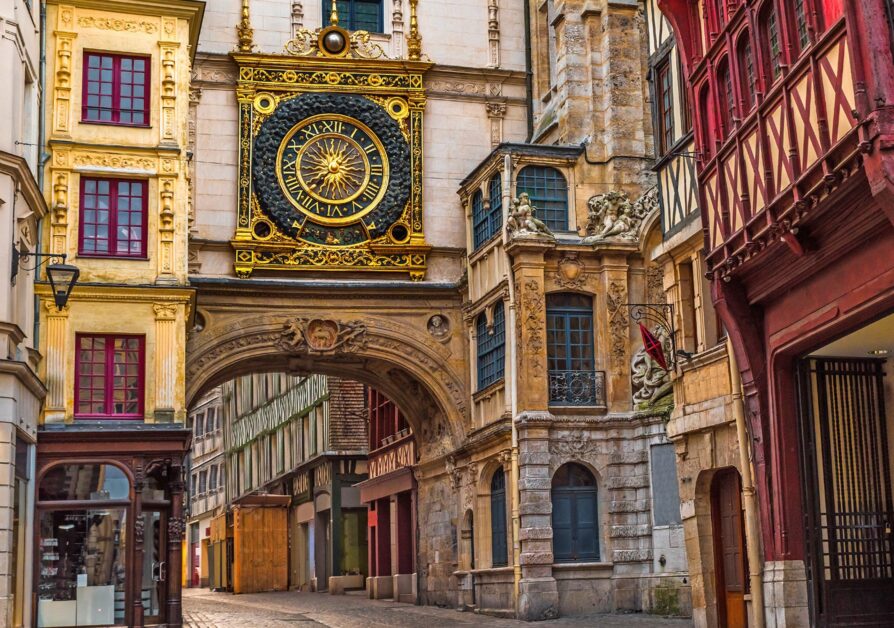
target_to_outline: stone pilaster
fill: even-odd
[[[516,288],[516,306],[517,362],[518,412],[533,411],[546,412],[549,408],[546,335],[546,309],[544,285],[544,254],[555,246],[555,240],[540,237],[524,238],[518,237],[506,248],[512,259]]]
[[[177,109],[177,50],[180,46],[179,42],[173,41],[159,41],[161,64],[161,118],[160,122],[161,132],[161,143],[175,145],[179,136]],[[165,33],[172,36],[176,33],[176,18],[163,18]]]
[[[66,413],[65,402],[66,380],[66,353],[69,318],[69,308],[57,309],[55,303],[51,301],[45,301],[44,305],[47,312],[46,371],[45,382],[48,390],[45,409],[45,423],[64,422]]]
[[[50,217],[51,231],[50,244],[51,252],[58,255],[67,254],[69,198],[69,186],[70,172],[62,170],[54,170],[52,175],[53,189],[53,202]],[[67,164],[68,152],[61,152],[56,154],[56,163],[63,162]]]
[[[174,194],[176,179],[172,178],[159,178],[160,198],[158,252],[158,277],[156,283],[176,283],[174,272],[174,239],[175,227],[174,222],[175,218],[174,211]]]
[[[156,356],[155,360],[156,370],[155,376],[156,414],[156,421],[163,422],[172,422],[174,418],[176,385],[177,377],[176,327],[178,306],[174,304],[161,303],[153,306],[156,316]]]
[[[550,427],[553,417],[547,412],[522,412],[515,420],[518,428],[519,450],[519,469],[520,563],[522,572],[516,611],[519,619],[530,621],[550,619],[558,616],[559,604],[557,584],[552,572],[554,558],[552,548],[550,451],[549,453]]]
[[[603,310],[607,325],[599,325],[602,344],[609,347],[609,364],[607,382],[607,404],[610,411],[630,411],[632,395],[630,383],[630,361],[631,331],[629,311],[627,306],[629,301],[628,266],[625,257],[605,255],[603,266],[603,291],[606,301]],[[608,338],[604,337],[607,330]]]
[[[72,91],[72,74],[74,42],[77,37],[74,21],[75,7],[68,5],[59,6],[57,30],[53,34],[56,38],[56,58],[53,88],[54,99],[53,108],[53,118],[50,122],[53,133],[65,137],[70,136],[71,129]]]

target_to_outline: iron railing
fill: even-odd
[[[601,371],[590,371],[574,370],[570,371],[550,370],[549,375],[549,399],[550,405],[563,406],[605,406],[605,373]]]

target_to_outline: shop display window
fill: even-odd
[[[38,627],[107,625],[124,622],[126,583],[126,508],[98,508],[78,510],[48,510],[40,513],[38,608]]]
[[[65,626],[104,626],[125,624],[126,605],[128,524],[130,484],[124,472],[114,465],[92,464],[70,464],[53,467],[45,474],[39,485],[37,592],[37,627],[42,628]]]

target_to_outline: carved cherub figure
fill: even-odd
[[[506,228],[510,235],[539,234],[553,236],[551,230],[540,220],[536,216],[536,208],[531,203],[528,193],[521,193],[519,197],[512,201]]]
[[[638,224],[633,214],[633,207],[627,195],[622,192],[613,191],[595,196],[588,201],[589,216],[586,230],[588,235],[597,239],[604,239],[613,237],[630,238],[635,238],[635,230]]]

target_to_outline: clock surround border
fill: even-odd
[[[427,270],[427,258],[431,248],[425,241],[423,211],[423,126],[426,97],[423,75],[433,65],[429,62],[379,59],[374,61],[345,58],[299,58],[283,55],[231,53],[238,68],[236,91],[239,115],[238,191],[236,232],[231,242],[235,254],[234,269],[239,278],[248,278],[257,270],[289,271],[392,272],[408,273],[413,282],[422,280]],[[410,168],[410,197],[407,211],[397,220],[409,228],[409,236],[401,243],[394,242],[386,235],[359,248],[361,255],[351,247],[309,244],[295,240],[256,236],[252,230],[256,222],[252,171],[254,140],[259,126],[254,101],[259,92],[270,94],[279,99],[309,93],[321,92],[351,94],[380,98],[401,97],[407,102],[408,110],[405,116],[409,132]]]

